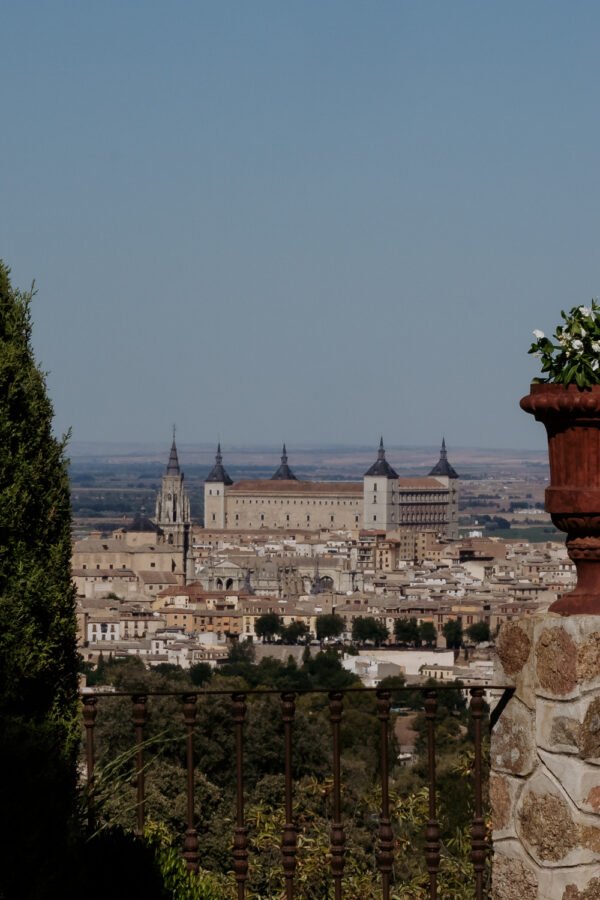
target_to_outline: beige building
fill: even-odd
[[[376,461],[364,475],[362,482],[322,482],[300,481],[289,467],[285,444],[280,466],[270,479],[242,480],[234,484],[224,467],[219,444],[214,466],[206,479],[204,493],[204,524],[207,529],[246,530],[259,528],[274,529],[334,530],[358,531],[363,530],[431,532],[452,539],[458,539],[458,475],[448,462],[446,447],[443,441],[439,460],[426,478],[401,478],[386,460],[384,447],[381,439]]]

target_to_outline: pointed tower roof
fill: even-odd
[[[455,470],[448,461],[447,456],[447,452],[445,442],[445,438],[443,438],[440,453],[440,457],[437,463],[429,473],[429,476],[440,476],[447,477],[451,479],[455,479],[459,477]]]
[[[215,464],[205,480],[207,482],[211,482],[222,483],[226,485],[232,485],[233,481],[225,469],[222,464],[222,457],[220,443],[219,441],[217,449],[217,452],[215,456]]]
[[[271,480],[292,480],[297,481],[298,479],[289,467],[285,442],[282,449],[281,463],[276,472],[272,475]]]
[[[385,451],[383,441],[383,437],[381,437],[380,442],[377,461],[373,464],[365,474],[364,477],[384,477],[390,479],[397,478],[399,477],[397,473],[385,458]]]
[[[166,470],[167,475],[181,475],[178,459],[175,437],[175,426],[173,429],[173,438],[168,462]]]

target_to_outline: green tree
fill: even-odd
[[[466,631],[469,639],[476,643],[486,642],[490,640],[490,631],[489,624],[485,622],[477,622],[468,627]]]
[[[317,617],[316,622],[316,636],[318,640],[323,640],[327,638],[339,637],[343,633],[345,626],[343,618],[337,614],[324,614]]]
[[[363,644],[366,641],[370,641],[379,646],[380,643],[388,638],[389,634],[387,627],[382,623],[373,617],[363,617],[361,616],[354,619],[352,627],[352,639]]]
[[[443,625],[443,632],[448,648],[457,649],[461,647],[463,639],[462,623],[457,619],[450,619]]]
[[[307,625],[303,622],[299,621],[293,621],[287,626],[281,628],[281,636],[284,643],[289,644],[296,644],[301,638],[305,637],[309,630]]]
[[[413,618],[401,618],[396,620],[394,627],[395,636],[399,643],[417,645],[420,639],[419,630],[417,619]]]
[[[263,640],[271,641],[275,635],[279,633],[282,627],[280,617],[275,613],[266,613],[256,619],[255,626],[255,632],[257,636]]]
[[[437,640],[437,631],[432,622],[425,621],[420,623],[419,628],[419,637],[421,642],[431,647]]]
[[[190,667],[189,674],[190,679],[195,686],[201,686],[207,683],[211,680],[213,670],[209,663],[205,662],[198,662]]]
[[[76,754],[79,738],[75,597],[70,568],[71,546],[71,515],[67,464],[64,454],[65,441],[56,439],[52,432],[53,411],[46,389],[44,375],[36,363],[32,347],[30,305],[33,293],[12,288],[7,267],[0,261],[0,766],[0,792],[3,808],[0,841],[9,864],[0,868],[0,895],[26,897],[43,890],[65,846],[76,784]],[[36,846],[36,866],[30,866],[30,846]]]

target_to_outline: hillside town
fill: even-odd
[[[234,642],[252,642],[258,657],[267,654],[283,660],[334,645],[341,651],[344,665],[370,687],[386,676],[401,674],[408,680],[465,678],[471,681],[491,675],[494,637],[504,623],[548,604],[575,582],[574,568],[561,542],[532,543],[471,534],[459,537],[457,522],[458,475],[448,461],[445,443],[428,478],[402,479],[387,462],[382,440],[374,464],[366,473],[363,484],[300,482],[289,467],[284,446],[281,465],[270,480],[242,481],[238,493],[224,467],[220,446],[205,485],[205,518],[211,520],[218,509],[219,527],[193,524],[174,438],[156,502],[156,516],[104,534],[98,530],[75,542],[72,563],[77,596],[79,646],[84,662],[93,665],[108,657],[137,656],[148,666],[167,664],[188,668],[202,661],[215,668],[225,661]],[[288,527],[281,509],[300,502],[316,506],[317,528]],[[253,502],[260,526],[242,528],[224,506],[225,489],[231,503]],[[343,527],[325,527],[325,519],[352,497],[357,501]],[[383,527],[375,527],[373,508],[377,509]],[[366,622],[379,628],[370,634]]]

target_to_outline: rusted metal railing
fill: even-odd
[[[379,722],[381,799],[376,860],[381,877],[382,899],[389,900],[391,895],[396,844],[390,808],[390,748],[392,704],[392,691],[350,687],[344,690],[269,690],[234,692],[203,690],[179,692],[170,691],[150,692],[98,691],[82,695],[88,802],[88,826],[92,832],[97,824],[94,797],[96,770],[95,735],[100,701],[109,697],[129,697],[132,703],[131,718],[134,730],[134,764],[137,800],[135,832],[140,836],[144,835],[146,798],[144,747],[144,731],[147,723],[149,700],[159,696],[180,697],[185,733],[186,808],[186,829],[183,842],[183,856],[190,871],[197,872],[202,859],[194,812],[194,737],[199,699],[217,695],[230,697],[232,730],[235,753],[235,825],[232,837],[232,857],[238,900],[245,900],[249,868],[248,833],[245,818],[244,741],[249,697],[279,695],[283,729],[284,823],[281,838],[281,856],[286,900],[294,898],[298,843],[298,829],[294,818],[293,739],[297,697],[308,694],[327,695],[332,749],[332,797],[329,862],[336,900],[342,899],[346,846],[342,807],[341,729],[344,715],[344,698],[350,693],[374,694],[376,715]],[[485,867],[489,852],[484,815],[483,723],[486,711],[485,691],[503,692],[490,718],[490,727],[494,725],[513,690],[501,685],[448,685],[394,688],[394,696],[421,690],[426,726],[426,756],[428,799],[428,817],[425,828],[424,854],[429,878],[429,897],[437,899],[441,848],[437,803],[436,772],[436,724],[439,695],[446,690],[459,690],[470,693],[470,709],[473,732],[473,817],[471,829],[471,858],[475,878],[474,893],[476,900],[483,900]]]

